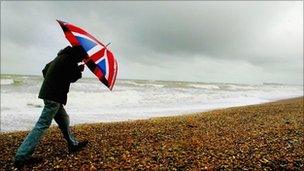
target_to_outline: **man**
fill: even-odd
[[[73,83],[80,79],[82,75],[84,69],[84,65],[78,65],[78,63],[82,61],[86,55],[86,53],[82,47],[78,46],[72,47],[68,46],[59,52],[54,60],[47,64],[43,70],[44,80],[39,93],[39,98],[43,99],[45,105],[41,115],[35,126],[22,143],[18,150],[16,154],[14,163],[15,167],[19,168],[23,166],[30,158],[36,146],[46,130],[50,127],[53,118],[54,118],[67,142],[68,146],[69,152],[75,152],[79,150],[87,145],[88,141],[78,142],[74,137],[71,132],[69,128],[69,117],[64,109],[63,105],[66,105],[67,99],[67,94],[69,91],[70,83]]]

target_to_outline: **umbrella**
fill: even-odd
[[[72,46],[82,45],[88,56],[84,60],[84,62],[89,69],[96,75],[99,80],[111,90],[112,90],[115,83],[118,67],[117,62],[113,54],[107,47],[109,44],[105,45],[99,41],[94,37],[90,34],[84,30],[72,24],[63,21],[57,20],[63,30],[65,36]]]

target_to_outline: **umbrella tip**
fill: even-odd
[[[106,46],[106,47],[112,43],[110,41]]]

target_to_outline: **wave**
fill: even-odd
[[[18,79],[4,78],[1,78],[1,85],[20,85],[24,82],[22,81],[24,80]]]
[[[44,107],[40,104],[28,103],[27,103],[27,106],[35,108],[41,108]]]
[[[204,89],[219,89],[221,88],[217,85],[207,84],[190,84],[189,87],[197,88]]]
[[[247,85],[228,85],[227,89],[230,90],[234,91],[245,90],[256,90],[257,88],[253,86]]]
[[[14,80],[12,79],[2,79],[1,77],[1,85],[9,85],[14,84]]]
[[[206,83],[166,81],[132,80],[119,80],[113,91],[110,91],[97,80],[93,78],[91,79],[83,79],[72,85],[68,97],[68,104],[66,107],[67,112],[71,114],[72,119],[75,124],[87,121],[97,122],[123,120],[147,118],[158,116],[167,116],[174,113],[181,113],[195,111],[209,110],[215,108],[230,107],[240,105],[244,105],[260,103],[286,98],[297,97],[303,95],[303,86],[281,85],[252,85],[224,83]],[[20,127],[32,126],[34,122],[39,116],[43,107],[43,101],[37,97],[42,81],[42,77],[34,77],[6,76],[1,78],[1,96],[1,113],[4,123],[18,123],[18,125],[14,124],[8,125],[3,130],[14,130]]]
[[[146,81],[139,80],[135,81],[131,80],[124,80],[125,81],[121,81],[119,84],[122,86],[133,87],[147,87],[162,88],[164,87],[164,85],[160,83],[155,82],[157,81],[144,80]]]

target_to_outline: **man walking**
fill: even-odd
[[[78,65],[78,63],[82,61],[87,54],[81,46],[76,46],[72,47],[68,46],[62,50],[58,53],[56,58],[46,65],[42,72],[43,72],[44,80],[40,90],[39,97],[44,100],[44,108],[39,119],[31,131],[24,140],[21,145],[16,152],[15,159],[14,163],[15,167],[20,168],[28,161],[33,153],[36,146],[46,130],[50,127],[53,118],[54,118],[67,142],[68,146],[69,152],[75,152],[79,150],[87,145],[88,141],[78,142],[75,138],[71,132],[69,128],[69,117],[64,108],[63,105],[66,105],[67,99],[67,94],[69,91],[70,84],[75,82],[82,77],[82,73],[84,69],[84,65]]]

